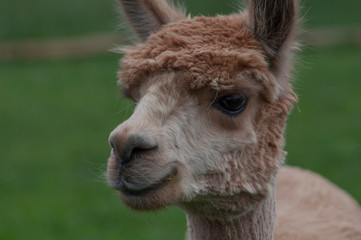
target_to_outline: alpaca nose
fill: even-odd
[[[156,140],[146,135],[140,134],[134,134],[127,137],[122,137],[118,134],[114,134],[112,133],[109,138],[109,142],[118,161],[122,164],[126,164],[131,161],[134,157],[136,153],[157,149],[158,145]]]

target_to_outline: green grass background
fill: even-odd
[[[117,194],[106,185],[103,174],[110,149],[107,143],[108,133],[132,113],[132,104],[120,98],[116,84],[116,73],[120,56],[104,51],[104,54],[82,58],[4,61],[0,62],[0,239],[179,239],[183,239],[186,227],[185,216],[178,208],[170,207],[157,213],[140,213],[129,210],[119,200]],[[287,132],[287,163],[316,171],[339,185],[361,202],[361,45],[348,45],[315,48],[306,47],[300,57],[295,74],[295,89],[300,98],[299,106],[301,112],[294,110],[290,117]],[[64,1],[46,0],[22,1],[2,0],[0,4],[0,41],[60,38],[102,32],[116,31],[119,21],[113,1],[88,0]],[[361,26],[360,10],[361,4],[359,0],[338,1],[334,0],[304,0],[303,4],[307,28],[336,26],[345,28]],[[231,1],[217,1],[185,0],[186,5],[193,15],[201,14],[230,13],[236,4]]]

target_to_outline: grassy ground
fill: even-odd
[[[132,104],[119,98],[115,83],[118,57],[114,53],[84,58],[53,60],[0,62],[0,239],[184,239],[185,218],[181,210],[171,207],[158,213],[138,213],[125,208],[114,191],[107,187],[102,175],[110,149],[107,143],[108,134],[116,125],[131,114]],[[319,172],[346,190],[361,203],[361,128],[360,124],[361,114],[360,104],[361,100],[361,46],[348,45],[321,49],[307,49],[302,55],[295,81],[296,91],[300,97],[299,105],[301,112],[294,110],[289,120],[287,135],[288,164],[301,166]],[[61,37],[115,29],[117,18],[113,10],[113,2],[89,0],[65,1],[67,2],[36,0],[31,2],[2,0],[0,4],[0,40]],[[359,24],[359,0],[332,1],[322,0],[314,1],[305,0],[309,26],[343,25],[352,26]],[[209,1],[205,10],[201,1],[186,0],[193,14],[230,13],[231,1]]]
[[[180,211],[171,210],[157,214],[139,215],[125,208],[120,202],[114,191],[108,188],[102,176],[109,152],[107,141],[108,134],[118,123],[131,113],[132,106],[126,107],[129,103],[118,98],[115,81],[118,56],[103,56],[85,59],[33,62],[20,62],[4,63],[0,65],[0,117],[1,134],[0,139],[0,187],[1,191],[0,204],[0,239],[120,239],[127,239],[134,235],[141,239],[164,239],[175,231],[179,234],[183,234],[185,228],[184,219]],[[137,227],[142,225],[141,232],[133,227],[135,223]],[[167,226],[168,231],[162,231],[163,226]]]
[[[287,137],[288,164],[301,166],[320,173],[351,193],[361,202],[361,178],[360,174],[361,168],[361,128],[360,124],[361,114],[360,104],[361,100],[361,46],[341,46],[337,47],[307,51],[296,75],[295,89],[300,99],[299,104],[300,112],[295,109],[290,117],[286,139]]]
[[[81,35],[86,33],[115,31],[120,21],[115,10],[117,5],[117,0],[102,1],[98,0],[78,0],[72,1],[40,0],[26,1],[0,0],[0,40],[20,40],[24,38],[33,38],[60,37],[77,35]],[[302,4],[305,17],[305,22],[307,26],[326,26],[330,25],[347,26],[361,25],[359,12],[361,8],[361,1],[357,0],[319,0],[315,1],[309,0],[303,0]],[[227,14],[233,12],[242,0],[207,0],[206,7],[203,1],[176,0],[187,7],[188,11],[192,13],[192,16],[201,14],[204,15]]]

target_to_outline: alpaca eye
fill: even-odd
[[[217,104],[220,109],[227,114],[233,115],[241,113],[245,108],[247,103],[247,99],[245,96],[241,95],[229,95],[220,99]]]

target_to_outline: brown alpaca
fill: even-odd
[[[177,205],[186,212],[188,225],[187,239],[306,240],[326,240],[361,239],[361,211],[358,205],[351,197],[328,181],[313,173],[296,168],[281,167],[285,157],[283,136],[287,117],[297,99],[288,80],[297,21],[297,5],[295,0],[250,0],[248,11],[228,16],[187,18],[183,13],[161,0],[121,0],[123,9],[134,31],[142,42],[135,46],[123,48],[124,56],[119,74],[119,84],[123,87],[125,95],[135,101],[137,105],[133,115],[112,132],[109,139],[112,149],[107,172],[109,184],[120,192],[121,199],[131,208],[139,210],[155,210],[170,205]]]

